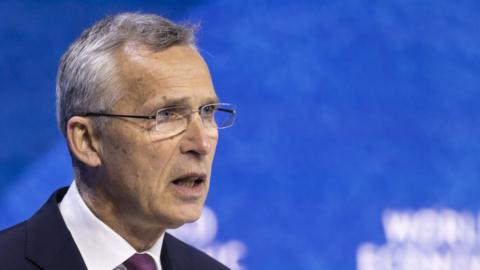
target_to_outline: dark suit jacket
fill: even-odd
[[[42,207],[31,218],[26,221],[0,232],[0,270],[8,270],[36,270],[40,269],[51,270],[83,270],[87,269],[78,249],[60,213],[58,205],[68,189],[63,188],[56,191]],[[207,255],[166,233],[164,239],[161,255],[161,263],[164,270],[189,270],[194,269],[217,270],[229,269]]]

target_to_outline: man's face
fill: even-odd
[[[194,113],[190,117],[186,130],[172,137],[164,138],[155,129],[155,120],[120,118],[112,119],[104,130],[100,133],[101,155],[101,173],[98,180],[99,187],[112,204],[112,208],[120,215],[131,222],[141,222],[143,226],[147,224],[169,228],[175,228],[187,222],[191,222],[199,218],[208,192],[213,158],[218,138],[218,130],[205,128],[198,113]],[[188,46],[174,46],[159,52],[154,52],[147,50],[131,49],[127,46],[118,53],[120,79],[122,79],[124,95],[108,112],[118,114],[155,115],[157,109],[177,105],[183,105],[195,110],[206,104],[215,103],[217,99],[206,64],[196,50]]]

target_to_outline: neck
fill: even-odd
[[[124,210],[128,208],[126,208],[114,203],[114,202],[101,188],[85,184],[84,181],[77,181],[77,186],[80,194],[85,203],[95,216],[129,243],[137,252],[141,252],[147,250],[154,245],[159,238],[166,230],[156,225],[150,225],[146,222],[142,222],[140,217],[137,215],[131,214]]]

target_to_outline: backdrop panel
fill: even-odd
[[[201,23],[199,46],[210,67],[217,91],[222,100],[238,104],[238,120],[233,128],[221,131],[207,209],[199,222],[181,229],[176,234],[237,269],[314,269],[318,270],[439,269],[480,269],[480,220],[478,216],[480,181],[480,37],[478,29],[480,2],[439,0],[403,1],[199,1],[84,1],[10,1],[0,2],[0,83],[1,148],[0,155],[0,228],[5,228],[30,216],[56,187],[69,184],[72,179],[69,159],[64,142],[55,125],[54,108],[54,84],[58,60],[69,44],[86,27],[105,15],[123,11],[155,12],[175,19]]]

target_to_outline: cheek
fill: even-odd
[[[211,129],[213,130],[206,131],[206,134],[210,144],[213,148],[214,151],[216,146],[216,145],[218,141],[219,133],[218,134],[218,129]]]
[[[175,158],[176,150],[178,147],[180,140],[177,138],[157,139],[149,135],[149,142],[144,145],[143,149],[144,149],[143,153],[147,162],[152,163],[150,164],[158,169],[163,169],[163,167],[168,165],[169,162]]]
[[[144,182],[143,186],[157,190],[161,190],[171,175],[175,173],[174,169],[175,169],[176,152],[178,141],[178,139],[166,139],[168,140],[156,141],[149,141],[135,151],[137,156],[135,160],[136,165],[141,177],[140,181]]]
[[[134,189],[133,181],[136,179],[141,178],[141,170],[136,166],[138,157],[137,158],[138,154],[134,152],[131,148],[124,146],[120,144],[113,144],[105,148],[104,157],[104,166],[107,176],[103,181],[109,182],[106,188],[111,189],[115,189],[130,190]]]
[[[117,136],[112,136],[106,137],[103,147],[103,163],[106,170],[109,174],[110,181],[120,185],[126,185],[131,186],[131,182],[142,177],[144,166],[148,165],[145,158],[143,143],[138,139],[141,138],[141,134],[130,134],[127,132],[116,132]],[[122,136],[117,135],[122,133]]]
[[[217,130],[215,135],[214,135],[210,137],[211,152],[212,160],[215,153],[218,141],[218,130]]]

